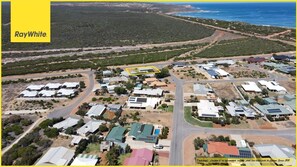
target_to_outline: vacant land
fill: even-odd
[[[259,54],[274,53],[286,51],[294,51],[295,47],[290,45],[284,44],[279,42],[271,41],[253,37],[249,37],[249,38],[236,39],[234,40],[222,41],[211,47],[195,55],[197,57],[209,58],[220,57],[237,56],[252,55]]]
[[[233,85],[230,83],[210,83],[210,84],[214,91],[218,96],[218,97],[227,99],[231,100],[234,99],[240,99],[240,97],[238,93],[235,89]]]
[[[197,72],[196,71],[193,67],[186,67],[182,68],[178,68],[174,69],[173,73],[180,78],[188,81],[190,80],[194,80],[207,79],[207,78],[203,73]]]
[[[109,46],[134,45],[142,43],[160,43],[178,41],[184,41],[204,38],[213,34],[214,30],[200,25],[196,25],[158,15],[146,9],[127,7],[116,8],[105,6],[79,6],[75,5],[69,6],[55,4],[51,6],[51,44],[14,44],[9,42],[10,39],[8,35],[3,36],[3,50],[22,50],[54,48],[75,48],[98,46]],[[3,5],[3,20],[9,21],[9,5]],[[10,26],[3,26],[3,34],[10,34]]]

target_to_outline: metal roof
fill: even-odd
[[[99,104],[98,105],[92,106],[88,112],[85,114],[88,116],[98,116],[102,115],[106,108],[105,105]]]
[[[64,166],[68,165],[69,161],[73,158],[75,150],[68,149],[64,147],[52,147],[46,152],[36,164],[37,165],[47,165],[47,166],[51,165]]]
[[[110,131],[106,137],[107,142],[108,141],[119,142],[123,142],[124,132],[125,134],[126,129],[124,127],[118,126],[116,127],[115,127]]]

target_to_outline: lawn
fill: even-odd
[[[192,117],[191,112],[191,107],[185,107],[184,110],[184,117],[187,122],[193,125],[195,125],[203,127],[213,127],[213,123],[211,122],[201,121]]]
[[[89,153],[96,154],[100,152],[100,144],[98,143],[90,143],[87,147],[85,151],[85,153]]]
[[[174,105],[169,105],[166,107],[159,106],[158,109],[160,109],[167,112],[173,112],[174,107],[172,106]]]

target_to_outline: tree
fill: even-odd
[[[195,140],[194,138],[194,144],[195,150],[197,150],[202,147],[203,147],[203,146],[205,143],[205,141],[199,137],[198,136]]]
[[[125,153],[131,153],[132,151],[131,147],[127,144],[126,148],[125,149]]]
[[[78,144],[78,145],[75,151],[75,155],[77,155],[83,152],[87,147],[89,143],[89,141],[85,139],[82,139]]]
[[[59,130],[56,128],[46,128],[45,130],[44,128],[44,133],[46,136],[50,138],[54,138],[58,136],[59,134]]]
[[[82,81],[79,82],[80,88],[86,88],[85,83]]]
[[[112,148],[111,147],[110,151],[107,152],[106,157],[109,167],[110,166],[118,165],[118,159],[120,155],[120,150],[119,146],[116,146]]]
[[[53,125],[53,121],[54,120],[48,119],[44,121],[39,124],[39,126],[42,130],[43,129],[49,128],[48,127]]]
[[[99,131],[102,132],[107,132],[109,130],[105,124],[101,124],[99,127]]]
[[[262,96],[263,94],[266,98],[267,97],[269,93],[267,89],[265,87],[262,91]]]
[[[126,89],[130,90],[130,91],[134,88],[134,84],[130,81],[125,84]]]
[[[97,100],[96,97],[93,97],[92,100],[93,102]]]
[[[115,87],[114,89],[115,93],[117,93],[119,95],[123,94],[127,94],[127,90],[125,88],[121,87]]]
[[[65,131],[66,134],[72,135],[73,133],[73,135],[77,133],[76,132],[74,128],[72,127],[68,127]]]
[[[76,114],[81,116],[85,116],[87,112],[85,110],[79,109],[76,113]]]
[[[158,78],[164,78],[170,76],[169,71],[170,70],[166,67],[164,68],[162,68],[160,72],[161,73],[157,73],[154,75]]]
[[[232,146],[236,146],[236,141],[234,140],[230,140],[229,144]]]

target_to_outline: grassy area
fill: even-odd
[[[193,56],[198,57],[208,58],[213,57],[219,57],[238,56],[250,55],[259,54],[263,54],[280,52],[289,51],[294,51],[295,47],[290,45],[284,44],[280,42],[271,41],[252,37],[248,38],[238,39],[233,40],[223,41],[220,42],[214,46],[207,49]]]
[[[131,155],[131,153],[126,153],[128,154],[122,154],[119,156],[119,160],[118,161],[119,165],[123,165],[125,159],[130,157]]]
[[[166,107],[159,106],[158,109],[160,109],[164,111],[171,112],[173,112],[174,106],[173,105],[169,105]]]
[[[18,43],[10,43],[10,25],[3,26],[3,50],[24,50],[37,49],[78,47],[76,48],[98,46],[109,46],[134,45],[144,43],[160,43],[178,41],[184,41],[204,38],[213,34],[214,30],[200,25],[196,25],[179,20],[161,16],[153,12],[148,12],[144,9],[125,7],[107,7],[102,5],[83,7],[85,6],[71,6],[51,5],[51,43],[38,43],[34,44]],[[3,7],[3,20],[9,20],[9,4],[5,4]]]
[[[203,127],[213,127],[213,123],[211,122],[201,121],[192,117],[191,112],[191,107],[185,107],[184,110],[184,114],[185,120],[189,123],[193,125],[197,125]]]
[[[100,151],[100,144],[98,143],[90,143],[87,147],[85,151],[85,153],[99,153]]]

